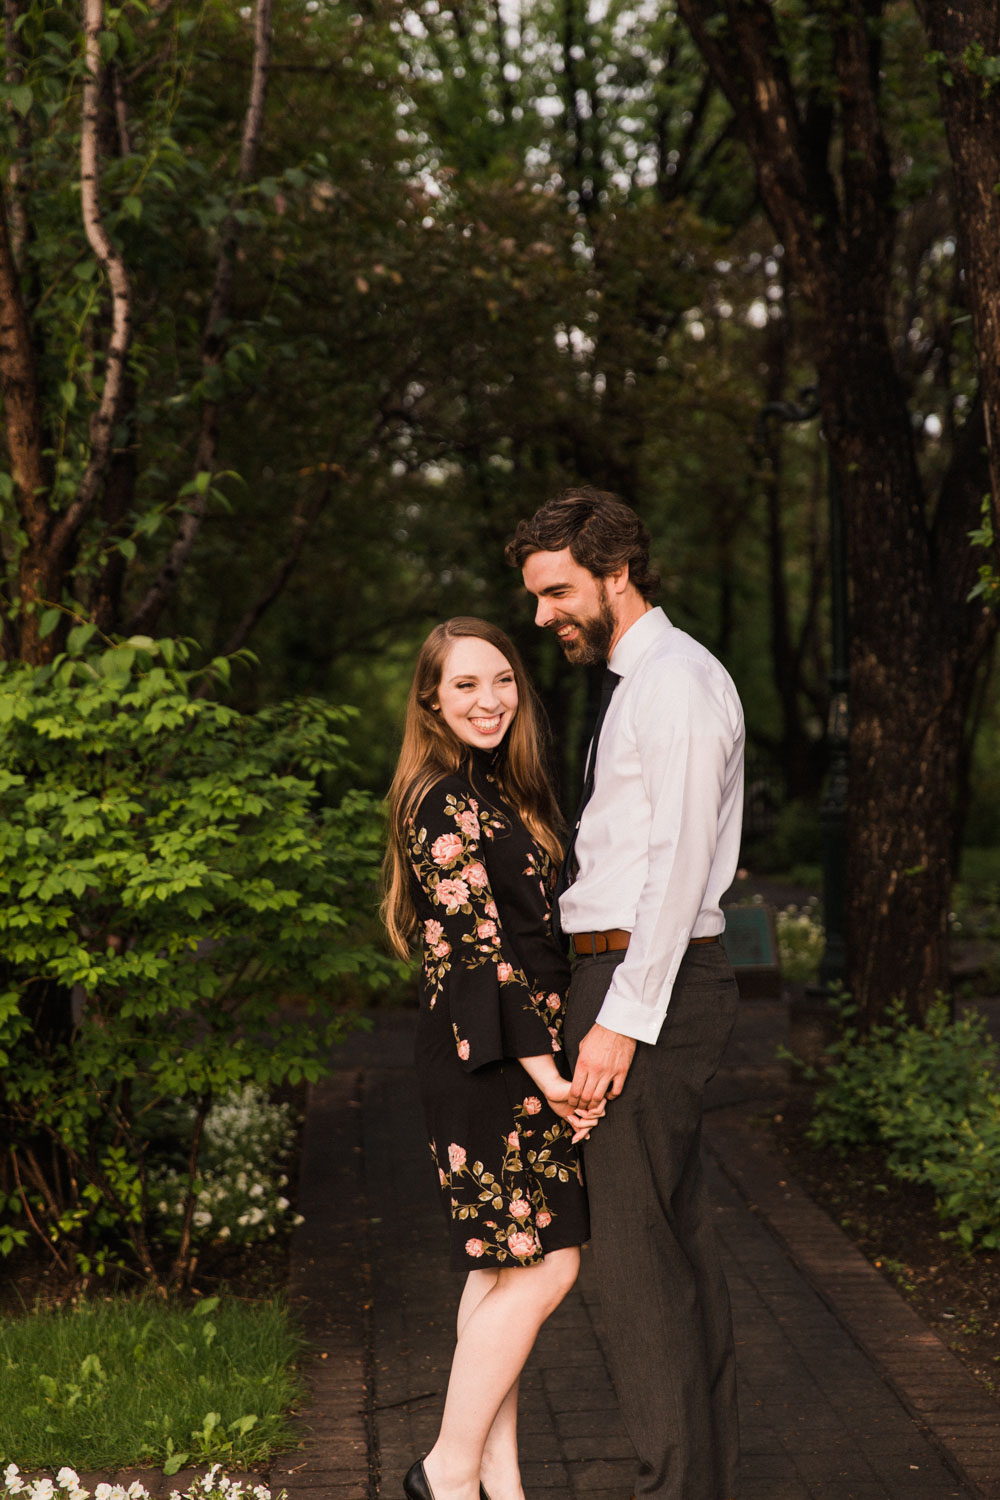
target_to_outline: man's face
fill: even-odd
[[[526,560],[522,571],[525,587],[539,600],[534,620],[538,626],[555,631],[568,660],[574,663],[588,665],[607,660],[616,628],[616,621],[606,580],[597,578],[587,569],[575,562],[568,548],[556,552],[542,551],[531,554]]]

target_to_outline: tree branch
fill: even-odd
[[[291,522],[291,542],[285,555],[267,583],[244,614],[222,648],[221,655],[231,655],[241,648],[268,608],[280,594],[297,566],[307,541],[330,498],[334,481],[345,478],[344,472],[338,464],[326,465],[326,481],[319,493],[308,503],[301,501],[296,505]]]
[[[257,0],[251,82],[241,141],[237,189],[232,198],[230,210],[222,225],[212,293],[202,336],[202,376],[220,363],[225,341],[221,326],[231,310],[235,261],[241,230],[236,214],[244,190],[254,178],[271,62],[272,24],[272,0]],[[157,577],[132,617],[130,632],[149,633],[175,591],[200,531],[208,504],[207,490],[196,495],[178,527],[178,532]],[[208,400],[203,408],[194,461],[194,474],[214,471],[218,439],[218,402]]]
[[[722,7],[714,0],[678,0],[678,10],[737,117],[741,133],[747,140],[755,164],[761,196],[793,262],[800,288],[810,301],[817,297],[832,247],[837,215],[837,200],[827,166],[809,158],[802,139],[803,125],[772,9],[764,0],[726,0]]]
[[[107,468],[125,387],[126,363],[132,328],[132,292],[125,261],[107,233],[100,201],[99,125],[103,69],[101,42],[104,20],[103,0],[84,0],[85,62],[80,153],[81,210],[86,237],[108,281],[111,295],[111,329],[107,348],[103,386],[100,402],[90,424],[90,457],[75,499],[53,526],[50,546],[54,557],[65,553],[93,504]]]

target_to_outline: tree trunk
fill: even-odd
[[[947,983],[947,915],[953,871],[953,809],[965,721],[978,664],[996,629],[996,620],[966,602],[975,570],[967,535],[978,519],[977,487],[988,478],[974,443],[963,436],[931,521],[919,472],[903,383],[894,362],[887,310],[894,228],[893,181],[880,112],[879,0],[843,0],[833,35],[836,110],[821,96],[796,97],[772,7],[763,0],[678,0],[679,7],[732,107],[756,167],[762,200],[813,317],[824,431],[841,488],[851,589],[850,654],[850,771],[846,833],[848,986],[869,1023],[896,997],[917,1017]],[[985,216],[972,223],[959,195],[966,240],[982,236]],[[993,229],[984,250],[995,262],[998,237]]]
[[[960,6],[940,0],[915,0],[932,47],[938,52],[941,102],[954,176],[954,191],[962,263],[968,279],[968,292],[979,362],[980,388],[984,405],[995,533],[1000,535],[1000,192],[1000,94],[987,66],[1000,54],[1000,12],[994,0],[965,0]]]
[[[0,391],[17,511],[26,539],[20,562],[20,616],[16,626],[5,618],[4,638],[17,648],[28,662],[44,659],[44,643],[38,639],[36,607],[47,596],[51,583],[46,564],[49,523],[48,497],[51,484],[51,471],[48,457],[31,334],[11,242],[4,194],[0,191]]]

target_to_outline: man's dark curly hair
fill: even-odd
[[[568,547],[574,561],[601,579],[628,563],[630,580],[644,598],[649,599],[659,587],[660,577],[650,566],[650,535],[637,514],[614,494],[587,485],[567,489],[541,507],[530,520],[521,520],[504,553],[510,566],[521,568],[529,556],[540,551],[560,551]]]

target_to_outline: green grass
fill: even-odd
[[[292,1439],[286,1416],[302,1394],[295,1366],[303,1341],[280,1304],[246,1304],[212,1297],[190,1310],[144,1299],[88,1303],[74,1309],[47,1310],[0,1322],[0,1466],[12,1462],[27,1470],[68,1465],[79,1470],[155,1465],[173,1472],[184,1463],[219,1462],[242,1469],[288,1447]]]

